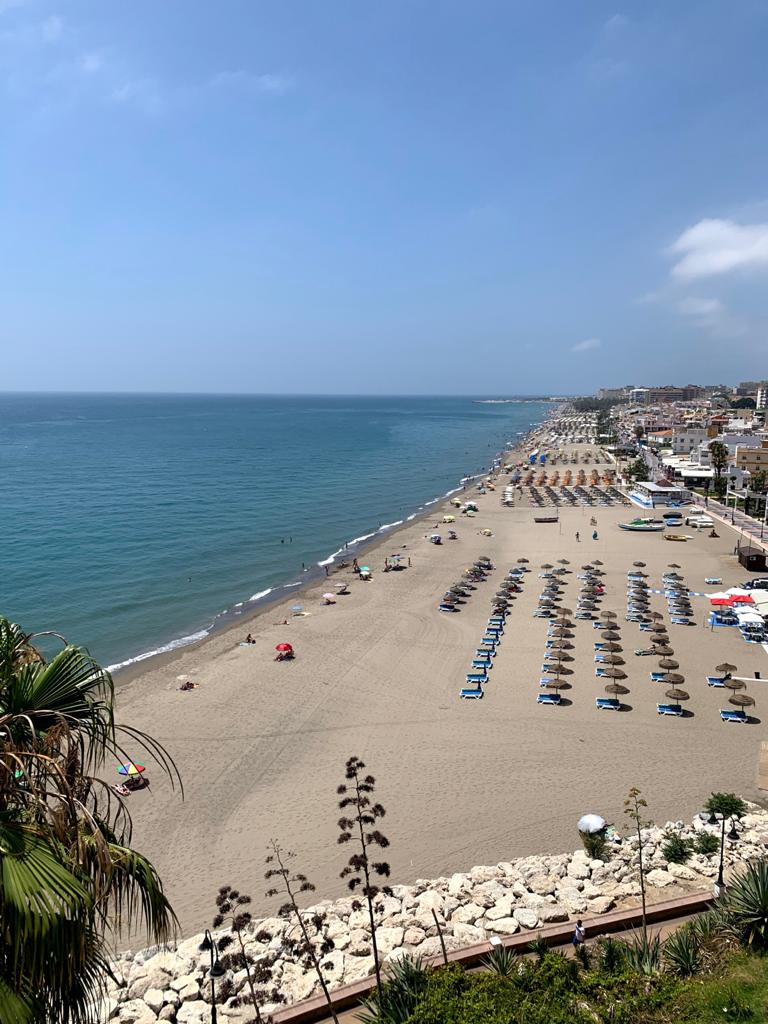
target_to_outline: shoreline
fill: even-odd
[[[116,687],[121,687],[152,670],[174,664],[184,653],[203,650],[208,641],[239,631],[249,632],[249,626],[259,622],[267,612],[278,609],[282,604],[295,603],[299,594],[311,598],[320,592],[322,584],[344,569],[335,559],[378,555],[386,543],[411,526],[435,514],[441,517],[450,508],[450,498],[465,491],[468,485],[491,474],[493,468],[485,467],[481,472],[461,476],[458,484],[439,496],[428,500],[414,512],[400,520],[380,526],[373,532],[354,539],[321,560],[308,566],[302,574],[305,578],[290,582],[278,583],[246,601],[240,602],[216,614],[210,625],[170,641],[160,647],[106,667],[113,677]],[[521,450],[553,417],[561,406],[552,403],[541,421],[525,430],[518,438],[508,440],[507,445],[514,443],[512,449],[506,446],[493,454],[491,460],[520,457]],[[331,569],[327,575],[322,570],[326,565]]]

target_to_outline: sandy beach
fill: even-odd
[[[659,588],[662,571],[676,561],[692,591],[705,591],[704,577],[721,576],[724,588],[748,578],[733,554],[735,535],[723,525],[716,540],[697,530],[686,544],[666,543],[659,534],[626,534],[615,525],[639,512],[628,508],[562,508],[559,524],[536,524],[528,503],[505,509],[498,490],[476,497],[480,512],[473,520],[457,516],[457,540],[433,546],[425,537],[444,510],[398,529],[365,554],[374,579],[362,583],[347,569],[333,575],[333,584],[348,577],[350,593],[331,606],[322,605],[323,579],[300,597],[308,616],[291,617],[292,599],[207,640],[119,677],[119,719],[151,733],[167,747],[179,767],[185,786],[184,800],[149,760],[151,789],[129,796],[136,846],[151,857],[161,873],[185,935],[209,924],[218,887],[228,883],[253,896],[255,913],[269,912],[273,904],[263,898],[265,846],[273,835],[298,855],[297,864],[317,886],[317,898],[342,896],[346,888],[338,876],[346,858],[336,843],[337,791],[348,756],[361,756],[377,779],[393,881],[404,883],[527,854],[572,848],[577,844],[576,820],[588,810],[621,824],[623,800],[630,785],[642,788],[655,822],[692,815],[712,790],[734,790],[753,800],[764,710],[764,681],[751,685],[756,725],[725,725],[718,716],[730,693],[706,687],[705,678],[722,661],[732,662],[745,677],[768,667],[763,647],[745,643],[736,629],[709,630],[707,599],[693,597],[696,626],[670,626],[670,642],[690,696],[685,719],[660,718],[655,711],[665,686],[648,679],[657,660],[631,653],[649,644],[635,623],[625,623],[627,571],[635,559],[646,561],[650,587]],[[617,611],[626,662],[627,712],[598,712],[594,703],[608,681],[595,678],[592,622],[575,622],[570,681],[561,708],[536,705],[548,622],[532,617],[541,588],[539,565],[569,558],[563,604],[575,609],[580,564],[598,558],[604,563],[606,593],[601,608]],[[483,701],[461,701],[458,695],[487,618],[496,583],[521,555],[531,559],[524,590],[515,601]],[[478,555],[489,555],[497,568],[455,615],[438,611],[439,597]],[[410,569],[383,573],[383,559],[396,551],[411,559]],[[274,662],[274,645],[285,640],[294,646],[298,657],[290,663]],[[653,594],[650,607],[668,617],[664,595]],[[178,690],[182,678],[200,685],[189,693]],[[591,540],[590,515],[598,518],[598,541]],[[238,646],[250,630],[257,643]]]

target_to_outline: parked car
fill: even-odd
[[[744,583],[742,588],[749,590],[753,589],[768,590],[768,578],[755,578]]]

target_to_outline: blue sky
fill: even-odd
[[[2,389],[454,393],[572,392],[631,382],[712,382],[768,376],[768,136],[766,132],[768,0],[615,3],[494,0],[217,0],[62,2],[0,0],[0,224]]]

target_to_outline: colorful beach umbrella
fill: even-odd
[[[122,764],[117,767],[118,774],[128,777],[131,776],[137,776],[143,773],[146,769],[144,765],[136,763],[128,763],[126,764]]]
[[[281,642],[283,643],[279,643],[275,646],[275,650],[279,652],[289,652],[294,650],[291,644],[286,642]]]

